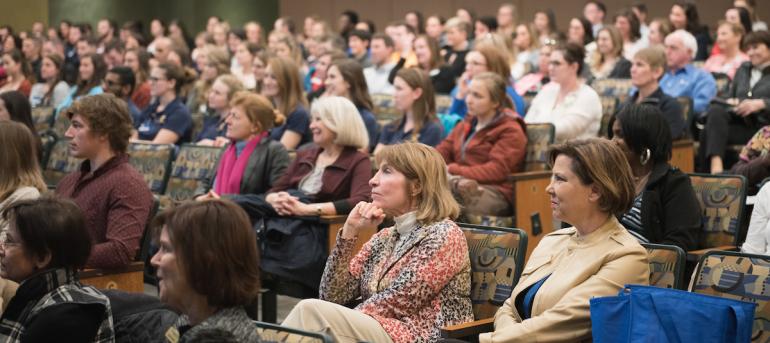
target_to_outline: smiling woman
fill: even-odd
[[[626,284],[647,284],[649,275],[646,250],[619,223],[615,216],[626,211],[631,205],[634,193],[631,170],[622,151],[612,142],[600,139],[575,140],[553,146],[548,153],[553,172],[552,180],[546,190],[550,196],[554,217],[575,226],[556,231],[544,237],[530,256],[519,281],[509,298],[495,315],[495,332],[479,335],[479,342],[530,342],[535,340],[552,341],[562,340],[567,337],[574,341],[589,339],[591,335],[589,300],[594,297],[615,295]]]

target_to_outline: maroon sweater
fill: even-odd
[[[348,214],[359,201],[369,201],[371,194],[371,188],[368,183],[372,176],[372,169],[371,162],[367,154],[358,151],[353,147],[345,147],[335,162],[327,166],[323,172],[321,189],[314,197],[314,202],[333,202],[337,214]],[[286,172],[273,186],[269,192],[285,191],[289,189],[297,189],[302,179],[314,169],[318,157],[323,148],[315,147],[298,152],[295,160],[291,163]]]
[[[74,201],[85,214],[86,224],[94,244],[86,268],[118,268],[126,266],[134,260],[149,214],[153,201],[152,195],[141,174],[130,165],[128,155],[122,154],[114,157],[92,173],[90,167],[88,159],[81,164],[80,170],[68,175],[59,182],[56,189],[56,194]]]

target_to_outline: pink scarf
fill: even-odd
[[[249,141],[239,156],[236,156],[236,143],[234,140],[224,153],[216,174],[215,192],[220,195],[229,194],[240,194],[240,186],[250,155],[263,138],[267,137],[267,131]]]

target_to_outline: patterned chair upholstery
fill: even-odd
[[[130,156],[129,163],[142,174],[150,189],[153,194],[163,194],[167,184],[172,161],[174,156],[175,146],[171,144],[132,143],[130,143],[128,150]]]
[[[633,86],[630,79],[600,79],[594,81],[590,86],[601,96],[607,96],[616,98],[620,103],[624,102]]]
[[[31,114],[34,125],[37,132],[44,132],[51,129],[54,118],[55,109],[52,107],[37,107],[32,109]]]
[[[756,303],[755,319],[753,325],[752,342],[770,342],[770,307],[768,303],[770,291],[767,286],[770,282],[770,256],[749,254],[725,251],[710,251],[701,257],[690,285],[690,291],[697,293]]]
[[[493,317],[498,308],[508,299],[522,272],[527,243],[527,234],[519,229],[476,225],[459,223],[466,237],[471,261],[471,298],[473,306],[474,318],[479,319]]]
[[[740,235],[739,230],[742,226],[743,211],[745,206],[746,190],[746,180],[743,176],[733,175],[688,174],[702,210],[702,226],[704,233],[702,248],[709,248],[728,246],[737,246],[737,240]]]
[[[203,128],[204,121],[205,115],[204,113],[197,111],[193,113],[191,113],[192,125],[192,132],[191,137],[195,138],[199,135]]]
[[[549,123],[532,123],[526,125],[526,131],[528,142],[526,148],[525,167],[525,171],[539,171],[548,170],[547,151],[549,146],[554,143],[555,135],[555,128],[553,124]]]
[[[377,120],[380,124],[382,126],[386,125],[392,121],[402,116],[402,114],[395,107],[393,100],[393,96],[388,94],[373,94],[372,99],[374,106],[374,113]]]
[[[70,119],[63,113],[59,114],[61,115],[56,115],[53,124],[53,129],[54,133],[59,137],[63,137],[70,124]]]
[[[435,95],[436,113],[439,114],[448,114],[450,108],[453,100],[451,96],[449,95],[442,94],[442,95]]]
[[[607,137],[609,126],[610,120],[615,113],[617,109],[619,103],[617,98],[613,96],[607,96],[601,95],[600,99],[602,107],[602,114],[600,128],[598,134],[601,137]]]
[[[195,191],[200,185],[203,180],[216,166],[218,159],[224,148],[204,146],[189,144],[184,144],[180,148],[171,170],[171,174],[164,194],[161,198],[161,208],[167,208],[172,204],[181,202],[191,200]]]
[[[333,339],[327,335],[320,333],[310,332],[269,323],[254,321],[255,324],[260,337],[260,341],[266,343],[298,342],[307,343],[334,343]]]
[[[647,250],[650,270],[650,285],[663,288],[682,289],[683,287],[685,260],[686,253],[679,246],[659,244],[642,243],[642,246]]]
[[[51,148],[47,162],[43,171],[43,176],[46,183],[50,188],[55,187],[64,176],[77,170],[83,160],[72,157],[69,153],[69,139],[63,138],[56,141]]]

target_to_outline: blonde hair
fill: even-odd
[[[649,64],[650,68],[654,70],[657,69],[665,69],[666,64],[666,60],[665,53],[662,47],[652,46],[640,50],[634,55],[634,59],[639,59]]]
[[[234,94],[240,91],[245,90],[243,84],[238,78],[231,74],[225,74],[219,76],[215,79],[214,83],[219,82],[223,83],[228,88],[227,97],[228,101],[232,99]]]
[[[420,143],[406,142],[400,144],[385,146],[375,157],[375,161],[378,166],[384,162],[391,166],[403,174],[407,180],[407,194],[417,191],[412,200],[417,206],[417,212],[416,217],[418,222],[425,225],[440,221],[445,218],[454,219],[460,214],[460,207],[449,188],[445,162],[441,155],[434,148]]]
[[[498,74],[490,72],[483,72],[473,77],[472,81],[481,81],[489,93],[491,101],[498,103],[498,111],[502,109],[507,108],[517,111],[513,102],[507,94],[506,88],[507,84],[505,80]]]
[[[282,125],[285,121],[285,117],[274,109],[272,103],[264,96],[241,90],[234,94],[229,104],[232,107],[239,106],[243,108],[246,115],[252,124],[258,124],[260,131],[267,131],[276,126]]]
[[[623,42],[622,37],[619,31],[613,26],[605,26],[597,32],[596,40],[598,41],[600,34],[605,30],[610,36],[613,46],[612,52],[610,53],[616,57],[621,57],[623,53]],[[596,49],[593,56],[590,66],[592,70],[598,70],[605,61],[604,55]]]
[[[270,34],[270,36],[273,36],[277,43],[281,43],[286,44],[290,51],[291,60],[298,65],[301,65],[303,61],[302,57],[302,53],[296,41],[293,36],[287,33],[273,30]],[[272,53],[276,53],[273,50]]]
[[[512,39],[511,39],[505,35],[498,33],[491,33],[478,38],[476,39],[475,45],[477,48],[483,45],[486,45],[496,49],[505,55],[508,64],[512,64],[516,62],[514,54],[514,48]],[[534,44],[531,48],[537,48]]]
[[[0,158],[3,162],[0,168],[0,202],[6,200],[13,192],[22,187],[28,186],[36,188],[42,193],[46,191],[47,187],[42,177],[40,166],[36,157],[38,155],[36,150],[38,145],[32,132],[24,125],[18,122],[12,121],[0,121]]]
[[[325,126],[336,134],[334,143],[341,146],[351,146],[360,149],[369,147],[369,139],[366,127],[355,105],[348,98],[337,96],[327,96],[314,101],[311,107],[311,114],[319,116]]]

